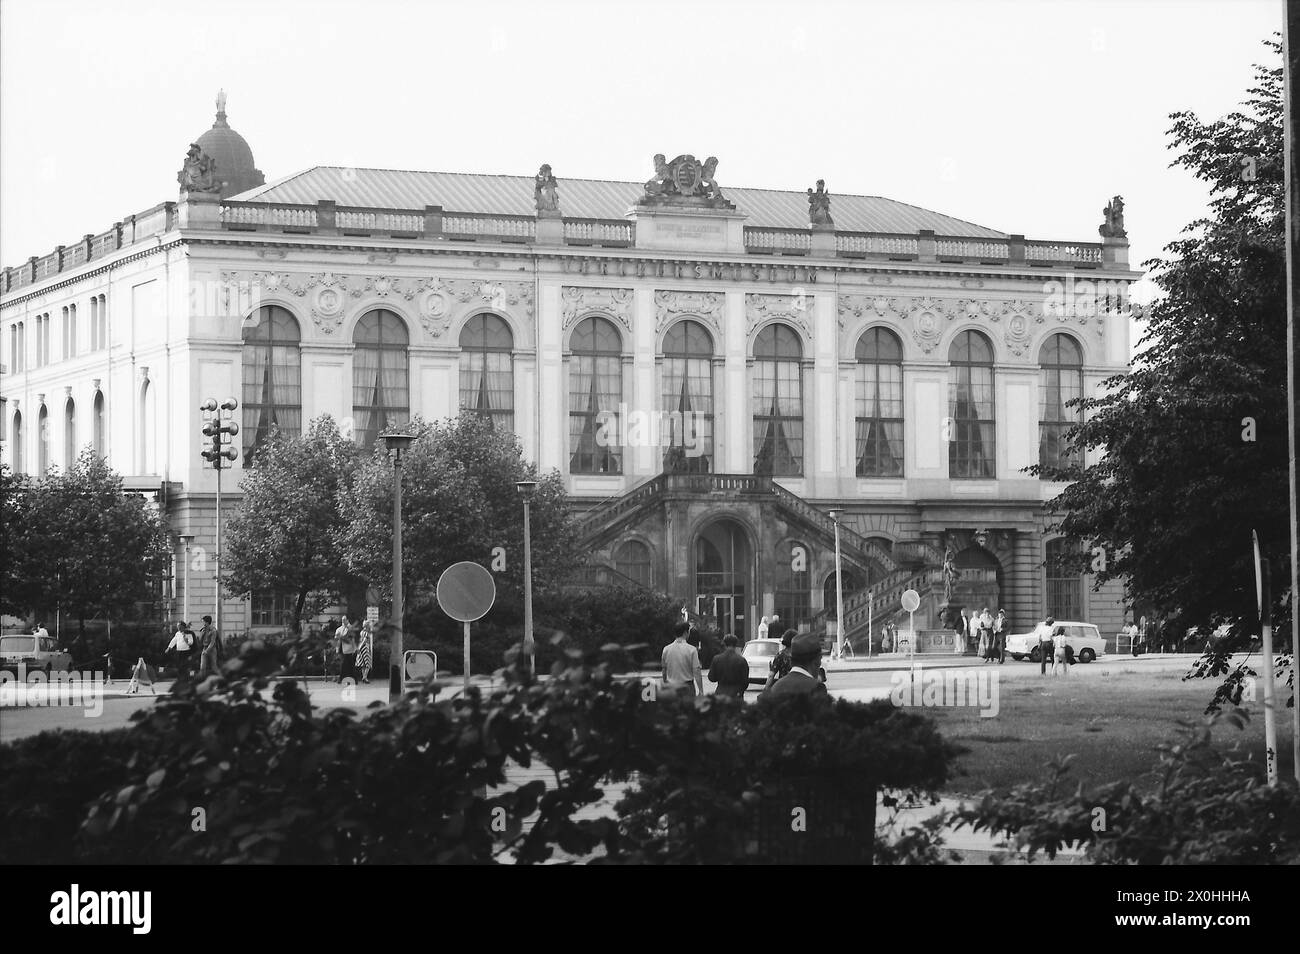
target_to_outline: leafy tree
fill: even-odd
[[[292,626],[296,632],[304,613],[313,614],[331,594],[346,592],[358,583],[350,570],[340,541],[344,525],[339,502],[348,495],[360,457],[356,444],[340,435],[338,426],[327,414],[312,421],[304,435],[290,438],[276,430],[258,451],[241,484],[242,500],[238,515],[229,522],[225,535],[224,584],[231,593],[247,594],[254,590],[293,594],[296,598]]]
[[[1074,449],[1105,447],[1105,457],[1093,466],[1033,467],[1032,472],[1071,483],[1049,506],[1065,534],[1088,551],[1103,546],[1108,560],[1094,582],[1123,579],[1129,600],[1158,607],[1176,634],[1195,628],[1204,637],[1225,621],[1232,626],[1230,637],[1214,643],[1204,674],[1225,673],[1227,653],[1246,647],[1256,619],[1251,529],[1259,530],[1262,551],[1274,557],[1274,580],[1283,581],[1288,538],[1285,237],[1281,67],[1256,66],[1256,79],[1242,110],[1207,124],[1188,111],[1172,114],[1171,147],[1180,151],[1172,164],[1189,170],[1211,187],[1211,215],[1190,224],[1162,257],[1147,262],[1163,295],[1148,309],[1149,326],[1132,372],[1107,379],[1105,396],[1080,400],[1086,419],[1068,435]],[[1287,596],[1278,586],[1275,613],[1285,634]]]
[[[66,472],[53,471],[38,479],[6,476],[3,485],[5,538],[4,600],[6,609],[50,615],[56,607],[79,623],[79,632],[84,638],[85,620],[98,614],[127,615],[136,603],[152,599],[155,581],[170,559],[170,542],[162,518],[140,495],[124,492],[122,479],[88,448]]]
[[[539,478],[535,466],[524,462],[518,440],[471,414],[434,424],[417,418],[408,429],[417,438],[402,455],[403,491],[403,559],[409,593],[435,584],[441,571],[453,563],[467,559],[491,567],[495,548],[505,549],[505,570],[496,573],[499,588],[521,593],[523,578],[522,504],[515,485],[518,480],[538,480],[537,491],[531,505],[531,551],[534,589],[544,591],[559,584],[578,560],[566,492],[558,473]],[[354,573],[386,593],[391,589],[393,464],[379,446],[371,458],[360,465],[351,494],[339,501],[345,524],[340,539],[349,567]]]

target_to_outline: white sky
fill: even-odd
[[[566,177],[645,180],[655,153],[717,155],[719,184],[803,190],[822,177],[831,192],[885,195],[1030,238],[1096,241],[1102,208],[1113,193],[1124,195],[1133,264],[1155,255],[1204,209],[1206,191],[1184,171],[1168,169],[1167,114],[1184,108],[1215,119],[1240,103],[1267,38],[1282,26],[1281,0],[1102,2],[759,2],[732,0],[639,3],[371,0],[216,0],[0,0],[0,261],[12,267],[178,194],[175,176],[189,143],[212,125],[217,88],[227,89],[230,124],[247,138],[268,181],[320,164],[532,175],[543,161]]]

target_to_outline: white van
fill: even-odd
[[[56,641],[53,637],[30,634],[0,636],[0,668],[17,671],[19,665],[23,665],[28,673],[37,670],[41,670],[48,674],[54,671],[72,671],[73,663],[71,654],[58,648]]]

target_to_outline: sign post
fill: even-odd
[[[464,688],[467,692],[470,686],[471,660],[471,650],[470,623],[484,617],[495,601],[495,582],[490,572],[480,565],[466,560],[450,566],[440,575],[437,587],[437,602],[446,614],[464,624],[463,652],[464,662]]]
[[[1267,782],[1270,787],[1276,787],[1278,780],[1274,672],[1271,614],[1270,571],[1269,563],[1262,558],[1257,533],[1252,529],[1252,537],[1255,567],[1257,603],[1261,627],[1262,645],[1262,654]]]

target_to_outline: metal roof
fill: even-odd
[[[314,205],[321,200],[332,200],[344,207],[406,209],[440,206],[447,212],[532,216],[534,212],[534,177],[317,166],[230,198],[234,200]],[[831,210],[837,230],[914,234],[925,228],[944,235],[1005,239],[1006,233],[883,197],[833,194]],[[643,183],[579,179],[559,179],[560,208],[565,217],[621,220],[643,193]],[[729,187],[723,184],[723,194],[748,216],[747,226],[805,229],[809,227],[807,192]]]

